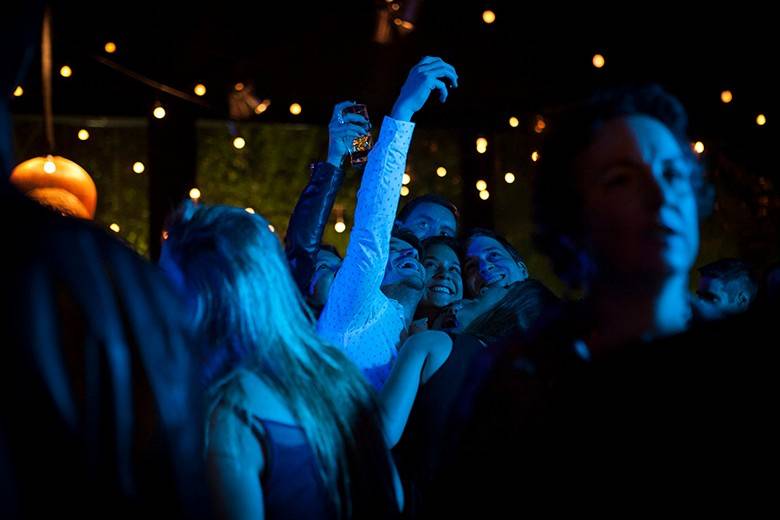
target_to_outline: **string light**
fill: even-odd
[[[250,214],[255,214],[255,210],[253,208],[249,207],[245,208],[245,211]]]
[[[767,120],[765,115],[763,114],[758,114],[757,118],[756,116],[756,121],[757,125],[762,126],[764,126],[766,124]]]
[[[166,116],[166,112],[164,108],[160,105],[159,105],[154,108],[153,112],[153,116],[157,119],[162,119]]]
[[[599,54],[595,54],[592,59],[592,63],[595,68],[599,69],[605,66],[605,59],[603,55]]]
[[[400,192],[401,196],[405,196],[409,195],[410,191],[408,187],[403,185]]]
[[[693,146],[694,150],[697,154],[702,154],[704,151],[704,144],[700,141],[696,141]]]
[[[441,166],[436,169],[436,174],[440,177],[442,178],[446,176],[447,174],[447,169]]]
[[[117,49],[117,47],[115,43],[110,41],[105,44],[104,49],[106,53],[111,54],[115,53]]]
[[[302,111],[302,109],[301,105],[297,103],[294,103],[290,105],[289,110],[292,115],[300,115]]]
[[[142,162],[138,161],[136,161],[133,165],[132,167],[133,171],[137,174],[142,174],[145,170],[145,166]]]
[[[513,116],[514,117],[510,117],[509,122],[510,127],[515,128],[519,126],[519,122],[518,118]]]
[[[507,172],[504,177],[506,183],[511,184],[515,182],[515,175],[511,172]]]
[[[201,195],[200,189],[196,188],[192,188],[189,192],[189,196],[192,200],[196,201],[200,199]]]
[[[402,183],[404,185],[408,185],[411,181],[411,176],[406,173],[403,174]]]
[[[485,180],[481,180],[481,179],[476,182],[476,186],[477,190],[481,191],[485,191],[487,187],[487,184]]]
[[[53,161],[53,157],[50,155],[48,155],[46,160],[44,163],[43,168],[44,172],[48,174],[52,174],[56,172],[56,165]]]
[[[17,86],[14,91],[13,94],[14,97],[20,97],[23,95],[24,91],[22,87],[23,86]]]
[[[67,65],[65,65],[61,67],[60,71],[60,75],[65,78],[68,78],[72,76],[72,69]]]
[[[239,136],[240,137],[236,137],[233,141],[233,146],[237,149],[242,149],[245,147],[246,143],[245,139]]]
[[[112,223],[109,227],[113,232],[118,233],[120,230],[120,226],[116,223]]]
[[[495,23],[496,17],[495,13],[491,10],[485,10],[482,14],[482,18],[484,23],[489,24]]]
[[[721,101],[726,104],[730,103],[733,99],[733,95],[731,91],[729,90],[725,90],[721,92]]]
[[[487,139],[481,137],[476,140],[476,149],[478,153],[483,154],[485,153],[487,149],[488,143]]]
[[[485,200],[487,200],[488,199],[490,195],[488,191],[486,190],[482,190],[484,191],[480,191],[479,195],[480,199]]]
[[[533,151],[531,155],[531,159],[533,162],[537,162],[539,159],[539,155],[538,151]]]
[[[194,92],[197,96],[203,96],[205,95],[207,90],[205,86],[205,85],[199,83],[199,84],[195,85],[194,90],[193,88]]]
[[[80,129],[77,134],[78,139],[82,141],[84,141],[88,140],[90,136],[89,132],[85,129]]]

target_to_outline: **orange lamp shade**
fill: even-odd
[[[24,194],[44,205],[64,214],[92,220],[95,214],[97,198],[97,192],[95,184],[89,174],[80,166],[74,162],[60,156],[36,157],[21,163],[13,170],[10,179],[11,183]]]

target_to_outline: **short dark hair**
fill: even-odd
[[[596,132],[608,121],[632,115],[646,115],[659,121],[669,129],[694,167],[691,180],[696,195],[700,216],[706,215],[710,210],[715,193],[704,178],[703,169],[691,149],[687,134],[687,115],[681,103],[657,84],[643,87],[609,90],[596,94],[585,101],[568,107],[551,120],[549,133],[542,148],[538,171],[533,188],[533,199],[534,240],[539,249],[550,257],[555,272],[571,286],[578,287],[587,278],[588,264],[583,252],[582,240],[583,230],[581,197],[575,173],[576,161],[582,151],[590,145]]]
[[[724,258],[700,267],[698,271],[701,276],[720,280],[723,284],[728,286],[734,284],[747,291],[750,302],[754,299],[758,291],[758,285],[753,273],[751,265],[743,260],[732,258]]]
[[[424,251],[421,243],[419,239],[411,232],[405,229],[395,225],[391,234],[391,238],[395,238],[403,241],[415,248],[418,253],[418,257],[421,261],[424,256]]]
[[[442,196],[434,193],[431,193],[414,198],[404,205],[398,216],[398,220],[405,222],[406,220],[415,208],[424,203],[430,203],[439,205],[447,209],[454,215],[456,222],[459,220],[459,212],[455,204]]]
[[[481,228],[473,228],[466,233],[465,237],[462,241],[461,250],[461,256],[465,258],[467,253],[468,245],[472,239],[479,236],[483,236],[494,239],[501,244],[504,248],[516,262],[525,264],[525,261],[518,251],[502,236],[492,230]]]
[[[427,238],[422,241],[422,245],[425,255],[427,256],[429,248],[438,245],[442,245],[450,248],[457,256],[460,263],[463,264],[463,256],[462,254],[463,250],[461,242],[455,238],[441,235],[433,236]]]

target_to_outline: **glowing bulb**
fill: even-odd
[[[766,124],[767,120],[766,121],[766,117],[764,114],[760,114],[756,117],[756,121],[757,125],[762,126]]]
[[[405,196],[409,195],[410,191],[408,187],[403,185],[400,192],[401,196]]]
[[[335,231],[338,233],[342,233],[346,230],[346,226],[344,222],[342,221],[337,221],[334,226]]]
[[[270,100],[264,100],[256,106],[254,110],[255,114],[260,114],[266,111],[270,104]]]
[[[205,86],[205,85],[199,83],[199,84],[195,85],[194,89],[194,93],[198,96],[203,96],[205,95],[207,90]]]
[[[506,183],[511,184],[515,182],[515,175],[511,172],[507,172],[504,177]]]
[[[488,143],[487,139],[481,137],[476,140],[476,149],[478,153],[483,154],[485,153],[487,149]]]
[[[539,154],[537,151],[533,151],[531,155],[531,159],[533,162],[537,162],[539,159]]]
[[[245,208],[245,211],[250,214],[255,214],[255,210],[253,208],[249,207]]]
[[[704,152],[704,144],[700,141],[696,141],[698,142],[695,142],[693,147],[696,153],[701,154]]]
[[[49,155],[44,163],[43,168],[44,172],[48,174],[52,174],[56,172],[56,165],[53,161],[53,156]]]
[[[84,141],[88,140],[90,136],[89,132],[85,129],[80,129],[77,134],[78,139],[82,141]]]
[[[245,87],[245,85],[243,83],[239,82],[240,83],[236,83],[234,86],[235,91],[239,92],[243,90]]]
[[[242,149],[245,147],[246,143],[245,139],[241,137],[236,137],[233,141],[233,146],[237,149]]]
[[[485,10],[482,14],[482,18],[485,24],[491,24],[495,21],[496,17],[496,16],[494,12],[490,10]]]
[[[482,190],[484,191],[480,191],[479,195],[480,199],[485,200],[487,200],[488,199],[490,195],[488,191],[486,190]]]
[[[510,117],[509,121],[509,125],[513,128],[515,128],[519,126],[519,122],[518,118],[513,116],[514,117]]]
[[[400,26],[403,22],[401,19],[397,18],[394,19],[394,23],[396,26]]]
[[[403,174],[402,183],[404,185],[408,185],[411,181],[411,176],[406,173]]]
[[[153,116],[158,119],[162,119],[166,116],[166,112],[164,108],[162,106],[158,106],[154,108],[153,112]]]
[[[163,240],[167,240],[169,237],[169,233],[165,230],[163,230],[162,233],[162,238]]]
[[[142,162],[138,161],[133,164],[132,168],[135,173],[140,174],[144,172],[145,170],[145,166]]]
[[[117,47],[115,43],[110,41],[105,44],[104,49],[106,53],[111,54],[115,53],[117,49]]]
[[[603,55],[599,54],[595,54],[592,59],[592,63],[594,67],[599,69],[605,66],[605,59]]]
[[[270,225],[269,223],[268,228],[273,234],[275,231],[275,227],[271,224]]]
[[[112,231],[118,233],[120,230],[120,226],[116,223],[112,223],[109,227]]]
[[[24,91],[22,87],[21,86],[17,86],[13,93],[14,97],[19,97],[23,95]]]
[[[437,168],[436,173],[438,176],[443,178],[444,177],[447,175],[447,171],[446,168],[440,166],[440,167]]]
[[[292,115],[297,115],[301,114],[302,110],[302,109],[301,105],[297,103],[294,103],[290,105],[289,110]]]
[[[65,65],[61,67],[60,72],[61,76],[65,78],[68,78],[72,76],[72,69],[67,65]]]
[[[486,190],[487,186],[487,185],[486,181],[480,179],[476,182],[476,186],[477,190],[482,191]]]
[[[535,127],[534,129],[536,133],[542,133],[543,131],[546,127],[546,123],[542,117],[541,116],[537,116]]]
[[[733,95],[731,91],[729,90],[725,90],[721,92],[721,101],[726,104],[730,103],[733,99]]]
[[[197,188],[192,188],[189,193],[189,197],[193,200],[196,201],[201,197],[201,193],[199,189]]]

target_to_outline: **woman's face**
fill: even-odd
[[[429,307],[442,308],[454,302],[462,300],[463,294],[463,285],[460,262],[456,253],[448,246],[444,244],[435,244],[426,248],[426,254],[423,263],[426,273],[426,286],[421,304]]]
[[[586,243],[600,273],[639,275],[666,275],[676,272],[689,272],[697,255],[699,242],[697,204],[691,180],[694,165],[669,129],[659,121],[648,116],[636,115],[611,120],[598,130],[592,143],[576,161],[579,187],[582,195]]]

